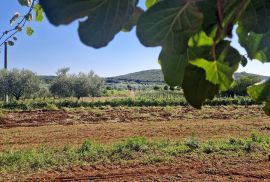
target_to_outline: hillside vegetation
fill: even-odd
[[[147,82],[165,82],[164,79],[162,71],[158,69],[154,69],[152,70],[148,70],[131,73],[124,75],[119,76],[111,77],[106,78],[107,82],[113,82],[117,83],[122,82],[136,82],[140,83]],[[241,73],[235,73],[234,77],[237,79],[238,79],[244,76],[256,76],[261,77],[262,81],[270,77],[265,76],[248,73],[244,72],[239,72]]]
[[[107,77],[106,80],[107,83],[112,83],[129,82],[148,83],[165,83],[162,71],[158,69],[153,69],[151,70],[147,70],[131,73],[123,75],[116,76],[112,77]],[[245,72],[241,72],[239,73],[235,73],[234,77],[237,79],[238,79],[245,76],[256,76],[261,77],[262,81],[263,80],[270,78],[267,76],[259,75]],[[51,83],[56,77],[57,76],[49,75],[39,75],[40,79],[44,81],[46,83]]]
[[[161,70],[155,69],[151,70],[148,70],[131,73],[124,75],[112,77],[107,78],[107,81],[110,82],[130,82],[164,82],[163,74],[162,74]]]

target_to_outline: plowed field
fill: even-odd
[[[12,149],[16,150],[36,147],[43,145],[54,147],[64,146],[65,144],[78,145],[88,138],[101,143],[107,144],[111,144],[132,136],[142,136],[151,140],[169,138],[173,140],[184,140],[191,136],[194,132],[198,141],[202,141],[213,139],[235,137],[244,137],[249,136],[253,132],[258,132],[266,135],[270,135],[270,119],[263,112],[259,106],[245,107],[238,107],[230,106],[228,107],[205,107],[202,111],[195,110],[189,107],[168,107],[130,108],[126,107],[120,108],[104,108],[48,111],[7,112],[2,115],[0,121],[0,151],[8,150]],[[106,164],[102,165],[80,166],[71,166],[67,169],[52,169],[39,171],[28,173],[23,173],[10,174],[0,177],[0,181],[90,181],[88,180],[97,181],[270,181],[270,163],[265,155],[259,154],[254,155],[234,156],[228,156],[219,154],[202,156],[190,155],[184,155],[172,163],[161,163],[142,165],[135,165],[129,164],[123,165],[112,165]]]

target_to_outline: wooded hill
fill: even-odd
[[[123,82],[128,83],[128,82],[145,83],[164,83],[164,80],[163,75],[161,70],[157,69],[152,69],[154,70],[147,70],[131,73],[124,75],[117,76],[113,77],[109,77],[105,78],[107,83],[111,83],[111,84],[115,83],[119,83]],[[238,79],[241,77],[246,76],[257,76],[261,77],[262,80],[269,79],[270,77],[254,74],[243,72],[239,72],[241,73],[235,73],[235,78]],[[54,80],[55,76],[47,76],[43,75],[39,77],[46,83],[50,83]]]
[[[130,82],[135,82],[139,83],[150,82],[156,82],[154,83],[160,82],[164,82],[162,71],[157,69],[152,69],[154,70],[148,70],[137,72],[132,73],[124,75],[112,77],[105,78],[108,83]],[[267,79],[270,77],[258,75],[244,72],[239,72],[241,73],[235,73],[235,78],[238,79],[241,77],[246,76],[257,76],[261,77],[262,80]]]

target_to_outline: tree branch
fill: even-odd
[[[0,47],[7,41],[19,32],[21,32],[18,29],[19,26],[22,29],[25,25],[27,21],[26,17],[33,11],[35,3],[37,2],[37,0],[33,0],[33,1],[26,15],[24,16],[23,17],[15,27],[11,29],[4,31],[2,35],[0,37],[0,41],[6,36],[7,36],[9,37],[5,38],[5,40],[1,42]],[[7,35],[11,33],[13,34],[10,35],[9,36]]]

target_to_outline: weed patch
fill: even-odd
[[[38,171],[37,170],[53,168],[66,168],[70,166],[87,164],[91,165],[99,163],[127,163],[131,162],[136,163],[156,163],[168,160],[172,160],[183,155],[194,153],[212,154],[216,153],[220,154],[229,155],[232,153],[238,153],[244,155],[257,152],[266,153],[269,147],[270,136],[261,135],[257,133],[253,133],[249,138],[244,138],[238,139],[234,138],[221,140],[211,140],[199,143],[195,141],[194,134],[187,142],[181,141],[162,140],[158,141],[149,141],[143,137],[131,137],[124,141],[111,145],[104,145],[96,143],[90,140],[85,140],[81,146],[65,146],[62,148],[49,148],[44,146],[37,149],[17,150],[11,150],[0,152],[0,172],[4,174],[11,172]]]

